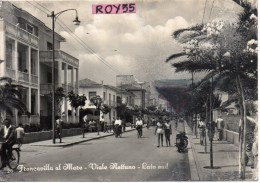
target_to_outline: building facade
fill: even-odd
[[[109,85],[105,85],[101,83],[98,83],[89,79],[81,79],[83,80],[79,80],[79,94],[82,95],[84,94],[85,95],[87,99],[85,107],[82,108],[96,108],[92,102],[90,100],[92,97],[99,96],[102,98],[103,104],[104,104],[108,105],[111,109],[111,110],[110,114],[103,114],[105,122],[106,122],[110,123],[113,117],[117,118],[115,117],[117,116],[116,109],[116,101],[117,91],[116,87],[111,86]]]
[[[21,122],[25,124],[36,123],[45,123],[48,118],[51,118],[51,107],[50,100],[47,99],[46,95],[50,94],[52,90],[52,47],[52,30],[37,18],[25,11],[15,6],[9,2],[1,1],[0,4],[0,41],[1,45],[0,50],[0,58],[3,62],[0,63],[0,77],[9,77],[13,79],[15,83],[22,85],[24,89],[20,89],[22,99],[31,115],[29,119],[28,116],[24,115],[18,117],[18,115],[13,116],[13,120]],[[66,41],[63,37],[56,33],[55,34],[55,74],[55,87],[63,87],[66,92],[71,91],[78,92],[78,59],[77,59],[65,52],[60,50],[60,43]],[[68,110],[65,111],[67,122],[68,120]],[[71,79],[67,79],[69,75]],[[71,82],[71,86],[67,84]]]

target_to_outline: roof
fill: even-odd
[[[232,109],[237,108],[235,103],[232,103],[228,106],[224,108],[226,109]]]
[[[84,79],[80,80],[79,81],[79,87],[94,86],[102,86],[102,84],[100,84],[94,81],[87,78]]]
[[[141,90],[141,87],[139,87],[132,85],[123,85],[118,87],[124,89],[122,90],[135,91],[139,91],[143,90],[146,91],[146,90],[142,88]]]

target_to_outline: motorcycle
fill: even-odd
[[[115,128],[115,136],[116,138],[120,136],[121,138],[122,134],[122,127],[118,125],[116,125]]]
[[[185,132],[180,132],[180,133],[176,135],[176,144],[175,142],[177,149],[178,147],[178,152],[185,152],[183,151],[187,148],[188,144],[188,137],[187,137]]]

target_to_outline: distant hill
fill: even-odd
[[[165,79],[163,80],[158,80],[154,81],[153,85],[155,86],[153,87],[160,87],[158,88],[164,87],[162,88],[167,87],[171,87],[175,88],[173,87],[182,88],[186,88],[191,84],[191,80],[189,79]]]
[[[190,95],[189,91],[187,90],[191,83],[191,80],[185,79],[167,79],[163,80],[158,80],[153,82],[154,87],[160,95],[162,95],[166,100],[170,102],[171,105],[177,113],[179,113],[183,111],[187,106],[191,96]]]

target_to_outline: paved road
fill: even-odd
[[[135,131],[124,133],[122,138],[116,138],[112,136],[79,144],[64,148],[47,147],[43,148],[39,152],[39,147],[26,147],[22,153],[21,163],[23,167],[21,172],[16,171],[16,172],[8,174],[2,172],[2,180],[7,181],[92,181],[181,181],[190,180],[190,174],[188,158],[187,154],[181,154],[176,151],[176,147],[165,147],[157,148],[157,138],[154,134],[154,127],[148,130],[144,129],[143,138],[138,139]],[[35,168],[44,169],[44,171],[31,171],[30,168]],[[171,138],[173,144],[176,132],[174,130],[174,134]],[[61,168],[56,170],[54,169],[60,167]]]

